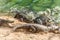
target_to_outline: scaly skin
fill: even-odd
[[[34,32],[34,33],[38,31],[42,31],[46,32],[58,30],[60,33],[60,28],[57,26],[51,25],[53,26],[48,27],[43,25],[37,24],[33,24],[30,23],[26,24],[22,24],[16,25],[13,29],[13,31],[17,31],[15,30],[19,28],[31,29],[33,30],[30,32]]]
[[[47,26],[50,25],[51,23],[49,23],[49,20],[52,20],[52,19],[50,19],[50,17],[48,17],[47,15],[43,14],[40,15],[39,17],[38,14],[32,13],[31,15],[33,15],[33,16],[31,16],[32,17],[32,19],[30,19],[30,15],[29,15],[30,13],[25,13],[29,11],[24,12],[22,11],[21,13],[20,11],[16,10],[15,11],[11,11],[17,14],[16,14],[14,18],[17,18],[18,20],[23,21],[28,23],[37,23],[38,24],[46,25]],[[49,24],[48,23],[49,23]]]
[[[21,21],[28,22],[26,23],[31,23],[33,20],[34,17],[35,19],[34,15],[35,13],[31,11],[25,9],[21,11],[17,10],[12,10],[11,12],[16,14],[14,18],[16,18]],[[31,12],[33,13],[30,13]],[[31,17],[31,15],[32,15],[32,16]]]
[[[16,25],[13,29],[13,31],[16,31],[16,29],[21,28],[30,29],[31,27],[32,31],[33,32],[37,32],[39,30],[46,31],[44,32],[48,31],[48,28],[45,26],[38,24],[33,24],[29,23],[27,24],[22,24]]]

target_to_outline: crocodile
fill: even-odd
[[[22,28],[23,29],[27,29],[29,31],[34,33],[42,31],[45,32],[50,32],[48,31],[55,32],[56,29],[60,34],[60,27],[55,25],[47,26],[42,25],[38,24],[28,23],[26,24],[20,24],[16,25],[13,27],[13,31],[15,31],[20,28],[21,29]],[[30,28],[31,30],[32,31],[29,30]]]

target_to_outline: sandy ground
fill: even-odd
[[[6,27],[0,27],[0,40],[60,40],[60,34],[56,34],[51,32],[47,33],[42,32],[36,33],[32,33],[25,30],[17,32],[12,32],[12,28]],[[22,22],[17,21],[16,19],[15,22],[12,24],[16,24],[15,25]],[[5,17],[7,20],[8,18],[9,17]],[[15,20],[11,18],[10,20]],[[0,18],[2,18],[1,16]],[[3,17],[3,18],[4,18],[4,17]]]
[[[37,33],[33,33],[22,31],[16,32],[12,32],[12,28],[4,27],[0,27],[0,40],[60,40],[60,34],[48,33],[40,33],[42,32]]]

